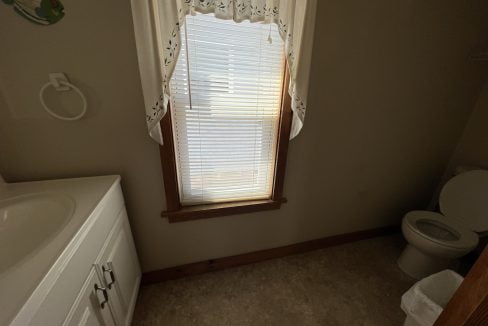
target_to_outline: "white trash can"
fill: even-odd
[[[438,273],[434,274],[422,279],[416,283],[402,296],[401,303],[401,307],[407,316],[403,326],[432,326],[443,310],[455,292],[462,282],[464,278],[458,274],[450,270],[445,270]]]

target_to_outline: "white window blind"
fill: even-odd
[[[182,41],[180,54],[171,82],[173,132],[181,203],[186,205],[270,198],[272,194],[284,69],[284,49],[276,24],[265,24],[216,19],[212,14],[187,16],[185,25],[181,31]]]

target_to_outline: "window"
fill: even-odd
[[[171,91],[170,113],[162,120],[164,143],[162,150],[162,159],[168,209],[166,213],[172,221],[231,214],[256,210],[279,208],[282,201],[282,186],[291,117],[290,102],[285,87],[285,62],[283,44],[275,24],[265,24],[216,19],[212,14],[198,14],[194,16],[187,16],[185,24],[181,29],[181,45],[177,64],[170,83]]]

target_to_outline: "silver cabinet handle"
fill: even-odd
[[[97,284],[95,284],[94,289],[95,287],[95,292],[101,291],[103,295],[104,299],[104,301],[100,302],[100,305],[103,310],[105,306],[108,302],[108,300],[109,300],[107,291],[105,287],[101,287]],[[98,295],[97,296],[98,298]]]
[[[111,267],[107,267],[103,265],[102,266],[102,270],[104,275],[105,281],[107,280],[105,276],[105,275],[107,272],[110,276],[110,282],[106,282],[107,284],[107,286],[110,290],[112,287],[112,286],[115,282],[116,281],[114,273]]]

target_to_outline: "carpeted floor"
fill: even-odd
[[[163,326],[196,325],[200,326],[207,325],[217,326],[224,325],[349,325],[370,325],[374,326],[387,325],[402,325],[404,317],[399,305],[401,296],[415,281],[403,274],[396,265],[396,261],[404,245],[403,238],[399,235],[376,238],[240,267],[146,286],[141,288],[133,319],[133,325],[159,325]]]

